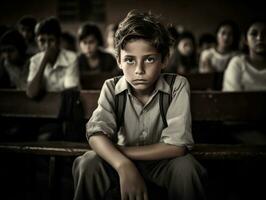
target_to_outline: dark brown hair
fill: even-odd
[[[125,46],[129,40],[136,39],[144,39],[150,42],[157,50],[161,54],[162,58],[162,63],[169,53],[170,38],[167,29],[159,21],[155,16],[150,13],[141,13],[134,10],[129,12],[125,18],[119,25],[115,35],[115,46],[116,56],[120,61],[120,52]]]

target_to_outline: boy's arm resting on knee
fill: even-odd
[[[161,143],[155,143],[157,144],[153,144],[144,146],[124,147],[120,147],[121,152],[122,152],[129,158],[133,160],[158,160],[172,158],[185,155],[187,152],[187,148],[184,146],[177,146],[169,144]]]
[[[117,171],[124,165],[127,165],[128,163],[132,163],[130,159],[128,158],[117,149],[117,148],[108,137],[103,134],[99,133],[89,137],[89,143],[92,149],[102,158],[107,162]]]
[[[99,133],[95,135],[89,137],[89,143],[91,147],[95,152],[112,166],[117,172],[119,176],[120,181],[120,185],[121,195],[122,199],[126,199],[130,196],[136,196],[136,199],[147,199],[147,189],[144,181],[133,162],[122,153],[118,149],[111,141],[106,135]]]

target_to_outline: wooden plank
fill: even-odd
[[[106,80],[113,77],[118,76],[111,73],[101,73],[99,74],[82,74],[80,78],[81,84],[83,90],[100,90],[105,81]]]
[[[266,120],[266,92],[233,92],[205,91],[191,91],[191,107],[192,119],[195,121],[249,121],[253,122]],[[57,118],[60,107],[60,100],[61,98],[59,93],[49,93],[40,101],[32,100],[28,98],[23,91],[5,90],[0,90],[0,116],[5,117],[20,117],[53,118]],[[99,90],[81,91],[81,100],[86,114],[85,118],[89,119],[92,113],[97,106],[97,102],[99,95]]]
[[[43,118],[56,118],[59,112],[60,104],[60,93],[55,93],[51,92],[46,94],[41,100],[35,100],[29,99],[26,95],[24,91],[10,90],[1,89],[0,92],[0,116],[9,117],[7,116],[14,117],[31,117],[36,118],[34,117]]]
[[[207,159],[210,160],[236,160],[251,159],[255,159],[259,160],[266,159],[266,145],[247,145],[213,144],[196,144],[191,152],[196,158],[203,160]],[[77,156],[81,155],[90,150],[89,145],[86,143],[62,142],[40,142],[24,143],[0,143],[0,152],[5,153],[14,153],[35,155],[52,156]]]
[[[266,98],[266,92],[220,92],[216,91],[208,92],[197,92],[195,91],[191,93],[191,108],[192,116],[193,120],[198,121],[260,121],[266,121],[266,104],[265,106]]]
[[[189,80],[191,90],[216,90],[221,89],[222,85],[222,81],[223,73],[206,73],[202,74],[194,73],[190,73],[192,74],[187,74],[183,75]],[[87,90],[97,90],[101,89],[102,86],[105,81],[106,80],[115,76],[117,76],[116,75],[109,73],[101,73],[99,74],[85,74],[81,75],[81,81],[82,89]]]

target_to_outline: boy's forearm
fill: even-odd
[[[39,95],[40,92],[43,86],[42,84],[43,80],[43,75],[46,63],[47,62],[43,61],[42,62],[40,66],[38,71],[33,79],[33,80],[28,83],[27,90],[26,92],[28,97],[33,98]]]
[[[129,159],[118,150],[117,148],[105,135],[101,134],[96,134],[98,135],[91,136],[89,140],[89,143],[92,149],[101,157],[107,162],[118,172],[121,167],[132,163],[130,159]]]
[[[178,146],[161,143],[157,143],[157,144],[148,145],[144,146],[124,147],[120,147],[121,152],[129,158],[133,160],[158,160],[172,158],[185,155],[187,151],[186,147],[178,147]]]

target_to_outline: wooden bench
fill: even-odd
[[[194,73],[190,74],[186,74],[184,75],[188,80],[190,84],[191,90],[221,90],[222,86],[223,77],[223,73],[207,73],[203,74]],[[113,77],[115,75],[108,73],[102,73],[100,74],[85,74],[81,76],[81,84],[83,89],[86,90],[96,90],[101,89],[102,86],[105,80]]]
[[[191,110],[193,123],[202,122],[241,122],[257,124],[261,124],[265,122],[266,118],[266,108],[265,104],[266,100],[266,92],[244,92],[228,93],[208,91],[210,92],[191,91]],[[7,90],[0,90],[0,119],[9,117],[18,118],[23,118],[56,119],[58,116],[60,105],[60,93],[47,93],[41,101],[35,101],[27,98],[27,97],[23,91]],[[99,96],[99,91],[81,91],[80,98],[86,112],[85,118],[89,119],[92,113],[97,106],[97,100]],[[225,154],[222,148],[217,147],[216,152],[213,152],[214,146],[207,147],[208,145],[201,149],[200,144],[194,151],[193,153],[206,158],[210,157],[218,159],[223,159]],[[231,147],[234,159],[239,147],[235,145],[227,145],[226,148],[228,152]],[[250,146],[240,147],[243,148],[247,148],[247,151],[253,152]],[[63,148],[64,144],[68,147],[68,143],[62,143],[60,148]],[[239,149],[239,156],[249,155],[245,153],[243,155]],[[219,154],[218,150],[220,150],[222,154]],[[208,156],[204,156],[205,152]],[[252,146],[255,150],[257,148]],[[256,154],[251,154],[255,156],[256,158]]]
[[[266,92],[246,92],[226,93],[210,91],[191,91],[191,108],[193,123],[200,122],[243,122],[257,124],[264,123],[266,118]],[[5,90],[0,90],[0,119],[12,117],[19,119],[25,118],[32,119],[36,118],[41,119],[57,119],[60,106],[61,95],[58,93],[47,93],[41,101],[35,101],[27,98],[23,91]],[[67,142],[38,142],[0,143],[0,153],[5,153],[38,156],[46,156],[50,157],[49,177],[51,188],[53,188],[53,181],[55,178],[56,161],[58,157],[75,157],[89,150],[88,144]],[[196,144],[191,153],[197,158],[201,160],[266,160],[266,146],[231,144]],[[99,96],[99,91],[81,91],[80,98],[86,112],[85,118],[89,119],[93,111],[97,105],[97,100]],[[49,192],[52,193],[53,189]]]

